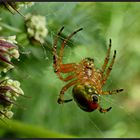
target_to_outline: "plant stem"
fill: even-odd
[[[17,28],[16,28],[4,23],[0,23],[1,26],[8,29],[8,30],[16,32],[21,33],[21,30]]]

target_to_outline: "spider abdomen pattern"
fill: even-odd
[[[72,92],[72,93],[74,100],[81,109],[85,111],[90,112],[95,111],[93,110],[97,109],[98,105],[98,96],[95,91],[93,87],[89,85],[78,84],[74,86]],[[93,96],[97,96],[96,100],[93,99]]]

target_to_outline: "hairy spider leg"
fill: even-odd
[[[61,33],[64,28],[63,26],[57,34],[57,36],[54,41],[53,48],[53,64],[54,70],[59,78],[60,79],[63,81],[67,81],[73,78],[72,76],[67,76],[69,77],[64,78],[60,75],[59,68],[59,63],[58,65],[59,61],[59,58],[57,54],[57,46],[58,38],[59,38]]]
[[[116,90],[108,91],[103,91],[102,94],[106,95],[115,94],[123,91],[123,89],[114,89]],[[99,106],[98,105],[98,109],[101,113],[105,113],[109,111],[112,107],[110,107],[106,109],[104,109]]]
[[[109,41],[109,47],[107,51],[107,56],[105,58],[104,63],[102,67],[102,72],[101,70],[102,74],[101,72],[102,76],[103,76],[104,73],[106,68],[109,61],[110,54],[111,46],[111,38]]]
[[[57,71],[58,63],[57,65],[58,61],[57,50],[57,45],[58,39],[60,35],[60,34],[64,28],[63,26],[57,34],[57,36],[54,40],[53,49],[53,61],[54,71]]]
[[[53,55],[53,60],[55,72],[57,72],[59,68],[59,72],[60,71],[63,73],[65,73],[70,72],[74,70],[75,69],[71,68],[70,67],[74,65],[75,63],[66,64],[62,64],[62,56],[58,56],[57,53],[57,46],[58,38],[59,38],[62,31],[63,31],[64,27],[62,27],[58,33],[56,39],[54,41],[53,49],[53,53],[54,57]],[[61,51],[61,53],[64,49],[65,48],[64,47],[63,44],[61,48],[62,48],[63,48],[63,49],[61,49]],[[61,65],[61,69],[60,70],[60,65]],[[68,71],[69,68],[71,69],[69,70]]]
[[[63,55],[63,51],[65,46],[65,44],[73,35],[77,33],[75,32],[78,32],[80,29],[74,32],[73,33],[73,34],[72,34],[65,39],[66,41],[64,44],[64,41],[63,40],[62,46],[60,52],[61,52],[59,57],[58,58],[56,50],[57,48],[58,36],[59,38],[62,31],[64,28],[63,26],[58,33],[56,38],[54,42],[53,48],[54,60],[53,58],[54,62],[54,67],[55,71],[59,78],[60,79],[66,82],[67,81],[71,80],[72,79],[77,75],[73,74],[68,76],[69,77],[63,78],[60,74],[60,72],[63,73],[73,72],[74,71],[76,66],[75,66],[76,64],[75,63],[63,64],[62,63],[62,56],[60,55]]]
[[[60,58],[57,54],[57,46],[58,38],[59,38],[62,31],[63,31],[64,27],[63,26],[57,34],[57,36],[54,41],[53,48],[53,61],[54,71],[57,72],[60,66]],[[68,69],[70,65],[68,64],[65,65],[68,66]]]
[[[73,80],[75,81],[72,81],[67,84],[61,89],[60,94],[58,100],[57,100],[59,104],[60,104],[72,101],[72,99],[64,100],[63,97],[64,99],[64,94],[67,90],[68,88],[72,86],[78,82],[78,80]]]
[[[59,62],[60,70],[62,73],[66,73],[74,71],[76,66],[75,67],[76,64],[75,63],[63,64],[62,65],[62,61],[64,50],[64,48],[67,43],[72,37],[73,36],[78,32],[82,30],[83,30],[83,28],[79,28],[81,29],[78,29],[70,34],[68,37],[63,40],[62,45],[60,49],[59,56]],[[64,27],[63,28],[64,30]]]
[[[104,91],[101,93],[107,95],[111,94],[115,94],[123,91],[125,89],[114,89],[116,90],[108,91]]]
[[[103,109],[102,107],[98,106],[98,110],[102,113],[105,113],[109,111],[112,107],[106,108],[108,109]]]
[[[116,50],[114,50],[114,54],[111,62],[106,72],[104,77],[103,78],[102,83],[102,87],[104,85],[112,69],[116,56]]]
[[[76,77],[76,74],[74,74],[70,75],[65,78],[63,78],[60,74],[59,72],[58,74],[57,74],[60,79],[65,82],[66,82],[70,80],[71,80]]]
[[[63,40],[61,49],[60,50],[60,56],[59,54],[60,58],[60,63],[62,63],[62,59],[64,50],[64,48],[67,43],[72,37],[73,36],[78,32],[82,30],[83,30],[83,28],[79,28],[81,29],[78,29],[70,34],[67,38]]]

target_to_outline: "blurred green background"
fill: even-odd
[[[90,137],[120,137],[136,137],[140,137],[140,66],[140,3],[116,2],[95,2],[89,3],[63,2],[59,3],[53,2],[36,3],[31,7],[27,8],[23,8],[19,11],[25,15],[28,13],[45,15],[47,23],[47,27],[49,32],[46,38],[46,43],[45,47],[46,51],[46,58],[44,58],[43,48],[39,45],[34,45],[30,43],[25,30],[23,17],[17,13],[13,15],[8,11],[0,8],[0,16],[2,20],[0,23],[4,30],[0,31],[0,36],[5,36],[16,35],[19,45],[23,51],[30,51],[30,55],[22,54],[20,56],[20,61],[14,63],[16,64],[16,68],[8,73],[12,78],[21,82],[21,86],[25,94],[25,95],[33,97],[30,100],[22,97],[16,102],[27,107],[25,110],[17,106],[13,107],[14,115],[13,120],[6,120],[7,124],[0,122],[0,137]],[[75,30],[82,27],[84,30],[75,35],[65,50],[63,62],[78,62],[85,57],[89,57],[94,58],[96,67],[99,68],[103,65],[110,37],[112,40],[112,46],[111,57],[113,54],[113,50],[116,49],[117,53],[116,61],[113,67],[113,69],[105,86],[104,85],[104,90],[108,90],[120,88],[124,88],[124,92],[116,95],[101,96],[101,104],[103,108],[112,106],[112,110],[105,114],[102,114],[97,110],[93,112],[89,113],[83,111],[73,102],[61,105],[57,104],[57,100],[60,90],[67,83],[65,83],[58,79],[53,70],[52,64],[52,47],[53,41],[58,31],[62,26],[66,26],[63,32],[63,36],[66,36]],[[72,87],[66,93],[65,97],[71,97]],[[60,42],[58,47],[60,49]]]

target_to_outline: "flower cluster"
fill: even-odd
[[[16,105],[15,101],[16,101],[18,96],[21,95],[25,94],[24,93],[20,87],[20,83],[17,81],[12,80],[8,77],[2,78],[1,76],[0,85],[0,118],[2,119],[6,117],[7,118],[11,118],[13,115],[14,114],[11,109],[12,109],[13,105]],[[14,58],[17,59],[19,58],[19,52],[16,40],[16,36],[10,36],[6,38],[0,37],[0,77],[2,72],[6,72],[5,73],[12,68],[14,68],[14,64],[10,61]]]
[[[6,77],[5,79],[0,82],[0,118],[3,119],[4,117],[9,118],[11,118],[12,117],[14,113],[11,110],[16,101],[18,96],[20,95],[24,95],[24,93],[20,87],[20,83],[17,81],[15,81],[8,78],[10,77]]]
[[[25,18],[26,22],[25,21],[26,27],[26,28],[29,38],[39,42],[42,43],[44,43],[44,40],[48,33],[48,29],[46,27],[46,20],[44,16],[38,15],[27,14]]]

